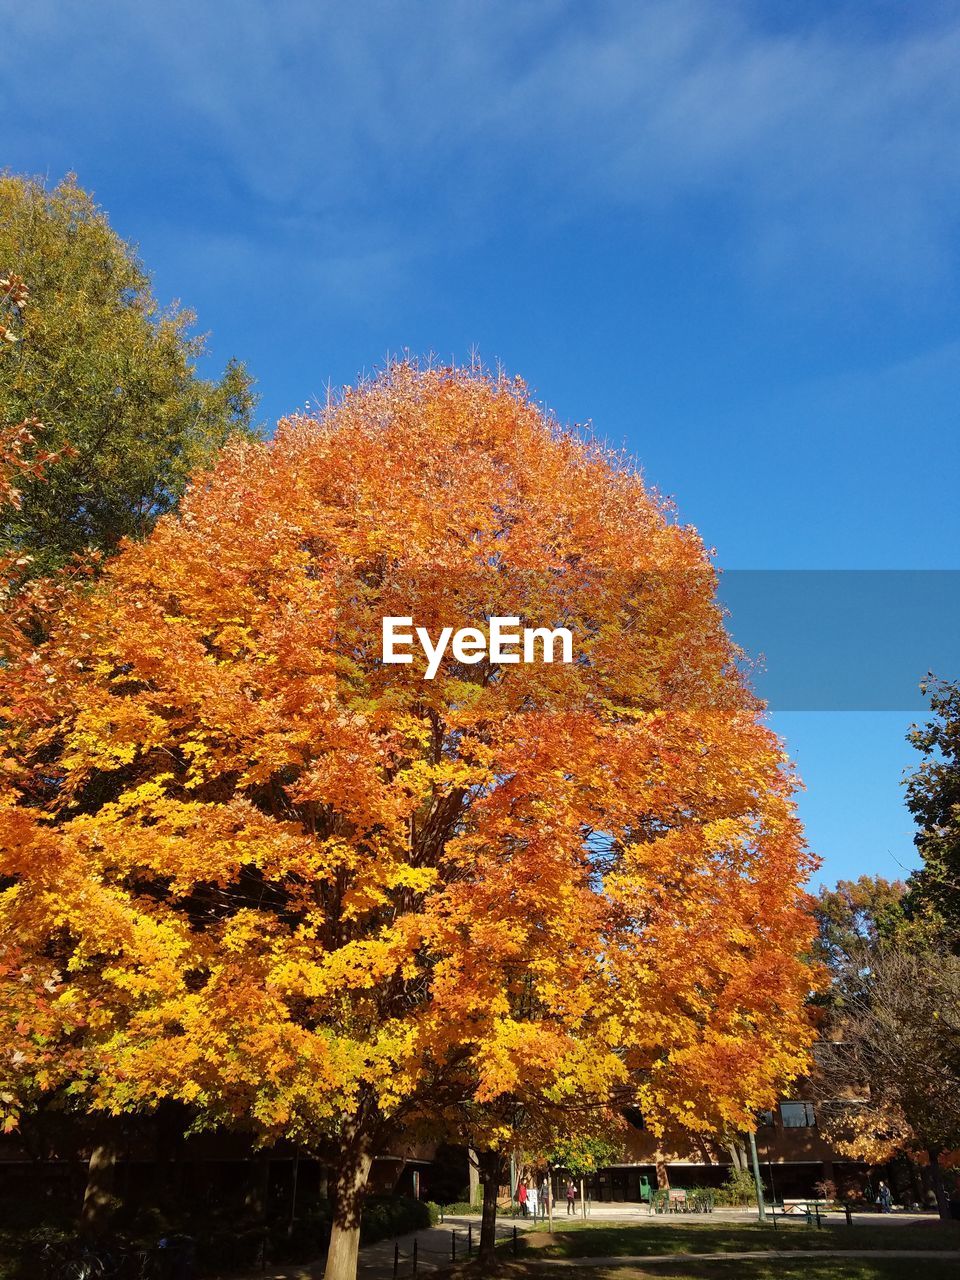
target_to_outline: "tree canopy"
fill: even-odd
[[[823,999],[842,1006],[844,996],[850,988],[859,989],[861,972],[878,946],[896,941],[904,941],[917,933],[908,920],[905,907],[906,885],[900,881],[889,881],[882,877],[863,875],[855,881],[839,880],[833,890],[823,886],[813,902],[813,912],[817,925],[815,955],[827,967],[832,979],[831,989],[821,995]]]
[[[918,825],[915,843],[924,865],[910,879],[909,905],[915,912],[931,914],[943,923],[950,945],[960,952],[960,682],[931,679],[924,685],[930,696],[933,717],[926,725],[913,727],[908,739],[923,755],[923,761],[907,782],[907,804]]]
[[[860,958],[856,980],[847,981],[841,1018],[818,1048],[822,1124],[841,1153],[879,1164],[902,1152],[931,1162],[941,1216],[950,1216],[940,1161],[960,1150],[960,957],[940,951],[894,943],[881,943]]]
[[[355,1268],[358,1200],[376,1144],[447,1088],[481,1107],[534,1091],[556,1102],[591,1095],[638,1105],[652,1131],[718,1132],[743,1125],[808,1063],[811,918],[802,884],[812,865],[794,809],[790,764],[743,680],[716,601],[714,571],[696,531],[677,525],[626,461],[555,426],[517,384],[471,372],[396,365],[313,418],[288,419],[270,444],[238,440],[150,536],[109,561],[97,589],[68,600],[48,638],[0,673],[4,797],[0,818],[6,951],[8,1092],[68,1086],[91,1107],[119,1111],[174,1096],[205,1120],[336,1150],[335,1223],[327,1273],[347,1277]],[[573,631],[576,659],[571,664],[463,662],[449,649],[432,681],[419,664],[385,665],[380,648],[383,616],[410,616],[429,629],[487,626],[494,615]]]
[[[577,1177],[583,1177],[617,1161],[622,1158],[622,1148],[607,1137],[586,1135],[559,1142],[549,1151],[547,1158],[551,1164],[564,1170]]]
[[[41,477],[25,471],[18,477],[19,503],[2,511],[0,549],[33,557],[33,573],[52,570],[91,546],[111,553],[123,537],[143,537],[159,514],[173,506],[189,478],[236,431],[249,432],[254,404],[250,378],[241,365],[231,361],[218,381],[200,377],[196,366],[205,349],[204,337],[192,333],[193,313],[175,305],[162,310],[153,295],[148,275],[131,247],[118,236],[91,198],[71,177],[49,190],[40,179],[0,174],[0,274],[17,278],[25,292],[18,333],[5,324],[0,341],[13,334],[18,340],[0,364],[0,427],[6,431],[28,418],[43,423],[42,448],[60,455]]]
[[[960,1146],[960,1110],[957,1106],[960,1071],[960,975],[957,958],[944,947],[942,919],[901,882],[863,875],[856,882],[840,881],[834,890],[822,889],[813,906],[818,925],[817,951],[833,978],[826,999],[828,1008],[816,1054],[818,1069],[814,1076],[821,1126],[842,1154],[879,1164],[899,1154],[930,1163],[941,1212],[946,1216],[946,1198],[940,1161]]]

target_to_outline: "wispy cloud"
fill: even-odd
[[[211,235],[232,235],[231,207],[279,241],[300,241],[335,260],[398,261],[459,237],[476,240],[518,218],[572,219],[604,207],[641,208],[669,218],[682,201],[703,200],[732,225],[745,270],[774,273],[801,255],[816,267],[883,284],[935,277],[953,262],[960,180],[960,9],[917,6],[914,21],[889,31],[849,6],[798,5],[795,25],[770,26],[766,6],[697,0],[614,0],[590,5],[573,0],[335,4],[257,0],[131,6],[122,1],[67,8],[54,0],[35,0],[30,6],[1,5],[10,46],[4,128],[67,136],[81,161],[87,140],[111,143],[134,172],[187,194],[202,183],[219,221]]]

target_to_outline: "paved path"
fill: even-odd
[[[400,1244],[400,1280],[411,1280],[413,1244],[416,1238],[418,1249],[418,1274],[440,1270],[451,1265],[451,1232],[457,1232],[456,1259],[460,1262],[466,1258],[468,1225],[473,1227],[474,1250],[479,1242],[480,1216],[468,1215],[447,1218],[441,1225],[361,1247],[357,1280],[393,1280],[394,1244]],[[877,1250],[855,1248],[851,1249],[782,1250],[559,1258],[538,1257],[535,1250],[524,1250],[523,1265],[546,1269],[609,1268],[691,1260],[822,1258],[877,1258],[960,1259],[960,1250]],[[705,1223],[724,1221],[756,1222],[756,1210],[727,1210],[709,1214],[649,1215],[646,1205],[594,1204],[589,1220],[657,1226]],[[245,1280],[322,1280],[323,1259],[314,1263],[272,1267],[254,1275],[245,1272]],[[907,1224],[920,1220],[930,1220],[930,1215],[855,1213],[854,1226]],[[500,1217],[497,1221],[497,1239],[509,1239],[515,1226],[523,1234],[537,1225],[531,1219]],[[776,1218],[788,1230],[806,1230],[804,1218],[786,1219]],[[561,1232],[569,1221],[564,1213],[554,1216],[554,1229]],[[843,1223],[842,1213],[830,1217],[829,1221]]]
[[[468,1226],[472,1226],[474,1252],[479,1244],[480,1216],[459,1216],[445,1219],[443,1224],[361,1247],[358,1269],[359,1280],[393,1280],[394,1246],[399,1244],[401,1260],[400,1273],[401,1280],[409,1280],[412,1274],[413,1245],[416,1239],[418,1250],[418,1274],[436,1271],[450,1266],[452,1257],[451,1234],[456,1232],[456,1261],[464,1261],[467,1255]],[[244,1272],[244,1280],[321,1280],[325,1264],[321,1260],[311,1264],[296,1264],[268,1267],[265,1271],[254,1273]],[[534,1227],[532,1220],[501,1218],[497,1219],[497,1239],[511,1238],[515,1225],[519,1233]]]
[[[365,1246],[361,1249],[358,1275],[364,1280],[378,1280],[382,1277],[393,1277],[394,1245],[399,1244],[401,1261],[400,1272],[402,1276],[411,1276],[414,1239],[418,1247],[418,1271],[433,1271],[450,1266],[453,1260],[462,1261],[467,1257],[468,1228],[472,1227],[474,1254],[479,1244],[480,1216],[459,1216],[445,1219],[444,1223],[431,1228],[406,1235],[396,1240],[392,1239]],[[535,1225],[531,1220],[498,1218],[496,1228],[497,1240],[510,1239],[515,1225],[520,1234]],[[452,1245],[452,1234],[456,1236],[455,1255]]]

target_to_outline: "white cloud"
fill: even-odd
[[[576,218],[616,205],[668,215],[690,196],[709,202],[736,226],[744,266],[764,275],[797,263],[887,285],[937,277],[953,262],[960,177],[960,13],[953,7],[922,12],[895,33],[830,16],[789,29],[763,25],[764,6],[697,0],[618,0],[587,6],[576,0],[333,4],[256,0],[131,6],[122,1],[67,9],[54,0],[36,0],[29,6],[0,5],[15,54],[7,82],[6,128],[48,137],[57,126],[82,160],[85,145],[110,145],[159,178],[207,184],[228,214],[231,200],[278,238],[301,236],[339,261],[356,251],[372,262],[428,251],[430,243],[459,236],[475,241],[515,220]]]

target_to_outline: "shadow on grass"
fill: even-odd
[[[819,1230],[794,1223],[777,1228],[746,1223],[676,1223],[585,1227],[571,1231],[525,1233],[520,1240],[521,1256],[547,1258],[608,1257],[774,1250],[960,1250],[960,1223],[944,1223],[934,1220],[896,1225],[826,1225]],[[960,1265],[953,1263],[955,1276],[960,1276]]]
[[[792,1262],[777,1258],[763,1259],[730,1259],[725,1261],[689,1260],[666,1264],[653,1264],[648,1268],[591,1269],[563,1273],[574,1280],[957,1280],[957,1261],[922,1259],[797,1259]]]
[[[648,1264],[565,1269],[555,1280],[957,1280],[959,1272],[957,1260],[921,1258],[834,1258],[789,1260],[783,1258],[711,1260],[679,1257],[674,1261]],[[450,1273],[453,1280],[541,1280],[549,1273],[531,1258],[526,1262],[520,1260],[502,1261],[493,1271],[483,1272],[475,1265],[458,1267]]]

